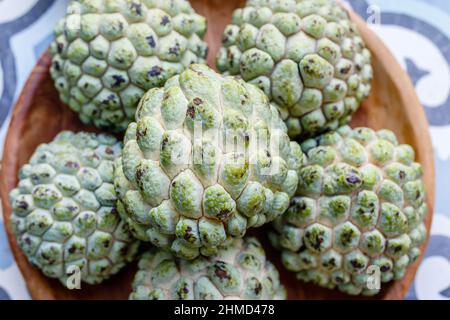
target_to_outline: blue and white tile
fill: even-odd
[[[51,39],[51,35],[53,27],[57,20],[63,16],[67,0],[25,0],[18,5],[16,0],[2,0],[1,5],[3,10],[0,10],[0,17],[6,14],[9,18],[1,18],[0,27],[2,31],[0,34],[0,40],[2,44],[0,47],[0,65],[3,70],[3,74],[7,75],[2,82],[2,93],[0,96],[0,124],[4,123],[7,119],[10,108],[16,98],[33,67],[37,59]],[[2,143],[4,136],[4,132],[0,136],[0,143]],[[15,20],[10,20],[12,16]]]
[[[8,23],[17,19],[26,14],[39,0],[21,0],[19,6],[16,0],[4,0],[0,2],[0,12],[2,13],[0,16],[0,24]]]
[[[424,300],[450,300],[450,216],[436,212],[432,229],[430,243],[428,249],[421,265],[417,273],[413,289],[411,290],[417,299]]]
[[[17,300],[30,299],[24,280],[17,266],[14,261],[12,254],[10,250],[9,245],[3,223],[3,217],[0,213],[0,300],[7,300],[12,299]]]

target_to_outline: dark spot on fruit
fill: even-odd
[[[351,241],[354,235],[354,233],[353,229],[349,229],[345,231],[344,231],[341,236],[341,241],[344,246],[348,245]]]
[[[180,47],[179,43],[176,43],[174,47],[169,48],[169,53],[176,56],[179,55],[180,51]]]
[[[192,227],[188,226],[187,225],[184,236],[183,237],[186,241],[190,242],[194,240],[195,240],[195,238],[192,232]]]
[[[140,181],[142,177],[144,174],[144,170],[141,169],[143,168],[138,168],[136,171],[136,180],[139,181]]]
[[[229,280],[231,279],[231,277],[228,273],[226,269],[226,263],[222,261],[218,261],[213,265],[215,275],[220,279],[224,279]]]
[[[307,207],[305,203],[303,202],[299,202],[298,200],[294,199],[293,201],[292,199],[290,206],[293,207],[296,212],[300,212],[305,210]]]
[[[146,128],[137,131],[137,137],[140,138],[145,137],[147,135],[148,129],[149,128],[144,127]]]
[[[153,66],[149,72],[148,73],[149,76],[151,77],[155,77],[161,75],[161,74],[164,70],[161,67],[157,66]]]
[[[223,221],[226,220],[229,216],[231,212],[231,211],[227,209],[223,209],[217,214],[217,218]]]
[[[205,58],[208,56],[209,51],[209,47],[205,48],[204,47],[204,52],[202,53],[202,57]]]
[[[260,282],[258,282],[254,289],[255,294],[258,295],[259,295],[259,294],[262,290],[262,286]]]
[[[350,184],[357,184],[361,183],[361,179],[357,176],[353,174],[349,174],[346,178],[346,181]]]
[[[102,102],[102,104],[106,104],[107,106],[110,102],[114,102],[115,100],[115,95],[113,94],[111,94],[107,96],[106,99],[105,98]]]
[[[203,102],[203,100],[201,98],[197,97],[193,99],[193,103],[198,106],[202,104]]]
[[[124,256],[126,255],[128,250],[127,247],[122,247],[121,249],[120,247],[119,254],[120,256]]]
[[[305,233],[305,237],[309,239],[312,247],[317,250],[320,250],[322,243],[324,242],[323,233],[316,233],[313,235],[309,231]]]
[[[63,51],[64,49],[64,44],[60,43],[58,43],[57,46],[57,51],[60,55]]]
[[[112,77],[114,81],[114,83],[112,85],[113,88],[119,87],[122,84],[126,82],[126,80],[120,75],[113,75]]]
[[[195,108],[193,106],[189,106],[186,113],[189,118],[194,119],[195,115]]]
[[[348,67],[341,68],[340,72],[343,74],[346,74],[350,72],[351,68],[351,66],[346,66]]]
[[[400,171],[399,174],[400,179],[402,179],[402,180],[406,177],[406,173],[404,171]]]
[[[53,65],[55,69],[55,70],[60,71],[61,70],[60,65],[58,61],[55,61],[53,64]]]
[[[360,269],[364,267],[364,265],[360,262],[356,260],[351,260],[350,263],[355,269]]]
[[[142,15],[142,5],[139,3],[133,3],[135,2],[131,3],[131,9],[134,10],[137,15],[140,16]]]
[[[26,210],[28,209],[28,203],[24,201],[20,201],[17,206],[19,209]]]
[[[161,21],[161,25],[164,26],[166,26],[170,21],[168,16],[164,16]]]
[[[154,37],[152,36],[148,36],[147,38],[146,36],[147,43],[148,43],[150,47],[154,48],[156,47],[156,43]]]
[[[113,149],[109,147],[106,147],[105,149],[105,153],[109,155],[113,155],[114,153]]]
[[[390,270],[390,267],[386,265],[384,265],[380,267],[380,271],[382,272],[386,272]]]
[[[46,260],[49,265],[51,265],[56,261],[52,258],[46,253],[42,253],[41,255],[44,260]]]
[[[336,278],[334,279],[336,283],[340,284],[344,282],[344,279],[342,277],[336,276],[338,277],[334,277]]]

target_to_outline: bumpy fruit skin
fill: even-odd
[[[59,279],[64,285],[68,274],[73,274],[77,267],[81,272],[81,280],[90,284],[99,283],[116,273],[128,262],[132,260],[137,250],[138,242],[132,236],[127,225],[122,221],[115,207],[116,197],[113,183],[114,159],[120,155],[122,146],[114,137],[103,134],[96,135],[91,133],[75,133],[66,131],[59,134],[51,143],[39,145],[28,163],[20,169],[18,187],[10,192],[10,202],[12,210],[11,223],[14,234],[20,247],[31,263],[41,269],[46,276]]]
[[[169,80],[164,88],[152,89],[145,95],[139,104],[135,123],[130,124],[125,136],[125,143],[122,158],[117,160],[115,184],[119,200],[118,207],[136,237],[144,241],[150,241],[156,246],[169,249],[179,257],[186,259],[194,259],[200,254],[208,256],[216,253],[217,247],[229,237],[242,237],[248,228],[260,226],[275,219],[286,210],[298,184],[298,171],[302,164],[303,154],[299,145],[289,140],[285,125],[262,91],[255,86],[229,77],[223,77],[204,65],[191,65],[187,70]]]
[[[376,272],[380,270],[380,283],[400,279],[404,276],[407,267],[417,259],[421,252],[420,248],[426,238],[426,228],[424,222],[427,212],[422,169],[420,164],[414,162],[414,150],[408,145],[399,145],[395,136],[391,131],[385,130],[376,132],[370,129],[342,127],[337,131],[323,135],[314,140],[305,141],[302,146],[308,158],[307,165],[302,168],[299,175],[299,187],[297,193],[285,215],[274,223],[276,232],[270,235],[273,244],[282,251],[282,260],[286,268],[297,273],[299,279],[313,282],[328,288],[338,288],[342,291],[354,295],[360,294],[373,295],[379,291],[371,280],[376,280]]]
[[[350,21],[347,12],[333,0],[248,0],[245,8],[235,10],[233,17],[232,24],[226,27],[223,34],[223,46],[217,55],[217,66],[220,71],[228,74],[241,76],[245,81],[258,85],[279,109],[283,118],[287,123],[289,135],[293,138],[304,139],[346,124],[350,121],[351,115],[358,109],[361,101],[370,94],[372,76],[371,55],[364,43],[354,23]]]
[[[219,251],[219,255],[211,258],[200,257],[192,261],[178,259],[169,253],[160,249],[155,249],[143,255],[139,263],[139,269],[133,282],[133,291],[130,295],[130,300],[212,300],[235,299],[254,300],[286,300],[286,291],[280,282],[278,272],[271,262],[266,259],[264,250],[256,238],[245,238],[243,239],[234,239]]]
[[[187,0],[79,0],[70,2],[65,18],[61,20],[55,30],[55,40],[51,46],[52,63],[50,71],[62,101],[78,113],[83,123],[92,124],[102,129],[122,133],[133,120],[138,102],[147,90],[164,85],[165,81],[185,68],[192,63],[204,63],[207,53],[207,46],[203,39],[206,29],[206,19],[195,13]]]

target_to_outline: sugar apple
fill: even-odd
[[[370,94],[372,76],[371,55],[364,43],[355,24],[351,22],[346,11],[333,0],[248,0],[245,8],[235,10],[231,24],[223,32],[223,46],[217,55],[217,66],[220,71],[233,75],[240,75],[244,80],[259,86],[279,109],[283,118],[287,123],[289,135],[293,138],[304,139],[348,123],[352,115],[359,107],[361,101]]]
[[[285,215],[274,223],[276,232],[270,235],[273,244],[282,251],[282,261],[286,268],[297,273],[299,279],[313,282],[328,288],[338,288],[345,293],[372,295],[378,293],[378,285],[404,276],[407,267],[417,259],[421,252],[420,248],[426,238],[426,228],[424,222],[427,212],[427,205],[425,201],[425,190],[421,165],[414,162],[415,154],[411,146],[398,144],[396,137],[391,131],[383,130],[376,132],[367,128],[350,129],[349,127],[343,127],[338,130],[304,142],[302,147],[307,155],[307,164],[300,170],[298,191]]]
[[[200,254],[208,256],[216,253],[217,247],[229,237],[242,237],[248,228],[260,226],[280,215],[286,210],[298,184],[298,171],[302,164],[303,154],[299,145],[289,140],[285,125],[262,91],[255,86],[227,77],[220,76],[205,65],[191,65],[187,70],[169,80],[163,88],[155,88],[146,93],[138,107],[135,123],[131,123],[126,133],[122,159],[117,159],[115,184],[119,199],[118,209],[136,237],[172,251],[176,256],[186,259],[194,259]]]
[[[192,261],[177,259],[171,254],[160,249],[155,249],[144,254],[139,263],[139,269],[133,282],[133,291],[130,295],[131,300],[215,300],[232,299],[261,300],[286,300],[286,291],[279,279],[279,273],[270,261],[266,260],[264,249],[256,238],[245,238],[243,239],[233,239],[230,244],[220,250],[219,255],[211,258],[200,257]]]
[[[113,184],[114,159],[120,155],[122,146],[114,137],[103,134],[77,133],[66,131],[59,134],[51,143],[40,145],[27,163],[20,169],[18,187],[10,192],[10,203],[12,208],[11,223],[13,232],[20,247],[31,263],[41,269],[46,276],[60,279],[64,285],[67,274],[71,274],[78,268],[81,272],[81,280],[90,284],[99,283],[117,272],[134,257],[139,243],[132,236],[127,225],[122,221],[115,207],[116,197]]]
[[[55,30],[55,40],[51,45],[52,62],[50,71],[62,101],[78,113],[82,122],[94,125],[102,129],[122,133],[133,120],[137,105],[140,99],[148,89],[162,86],[168,78],[180,72],[191,63],[204,63],[207,53],[207,46],[203,39],[206,29],[206,19],[195,13],[187,0],[76,0],[70,2],[64,19],[60,21]]]

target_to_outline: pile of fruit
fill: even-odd
[[[206,20],[195,12],[186,0],[75,0],[70,2],[66,15],[57,26],[51,49],[51,74],[62,101],[78,114],[83,123],[96,126],[105,133],[62,132],[50,143],[40,145],[20,171],[18,187],[9,194],[13,212],[11,222],[18,244],[30,261],[48,277],[59,279],[64,286],[73,270],[80,270],[82,282],[96,285],[111,277],[137,258],[140,264],[129,299],[286,299],[286,291],[274,266],[266,258],[265,251],[256,238],[246,236],[248,230],[266,225],[271,244],[279,251],[284,268],[296,274],[298,279],[354,295],[376,295],[380,289],[367,285],[376,267],[382,283],[403,278],[408,266],[419,257],[427,234],[424,222],[427,212],[422,171],[410,146],[400,144],[392,131],[348,127],[351,116],[370,93],[372,76],[371,55],[346,11],[333,0],[248,0],[246,7],[236,10],[222,37],[223,45],[217,56],[219,74],[205,65],[207,46],[203,40],[206,30]]]

